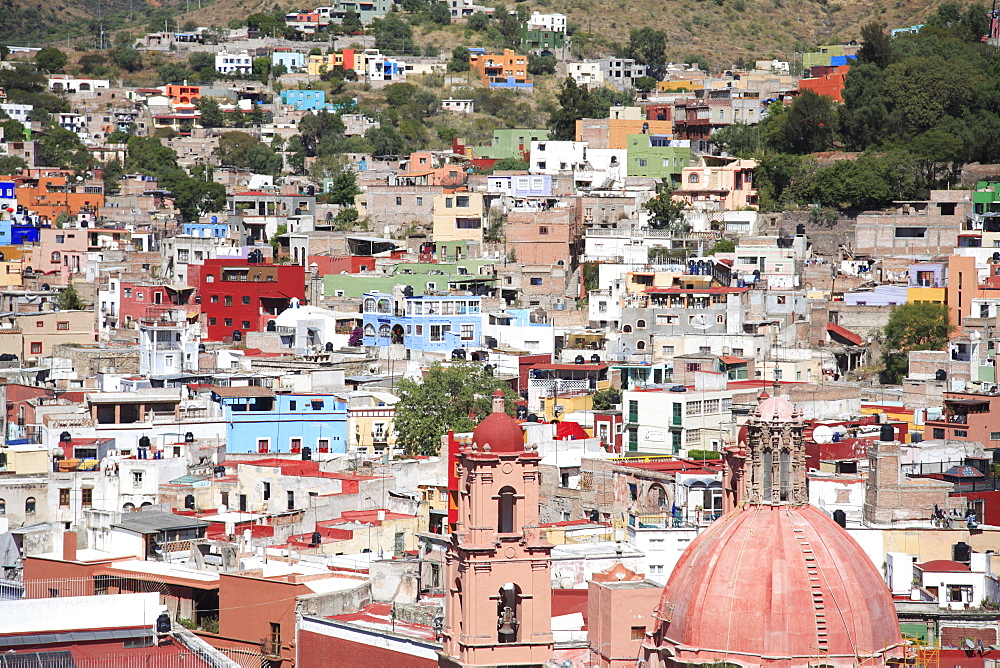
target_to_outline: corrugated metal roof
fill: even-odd
[[[118,523],[112,524],[112,527],[119,527],[132,531],[146,534],[159,533],[160,531],[207,527],[209,523],[196,518],[177,515],[157,510],[145,510],[137,512],[124,513]]]

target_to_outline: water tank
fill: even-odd
[[[414,291],[412,286],[407,285],[403,288],[402,293],[405,297],[409,298],[413,296]]]
[[[334,350],[334,346],[332,342],[327,342],[324,347],[325,351],[328,352],[333,352]]]
[[[271,332],[275,332],[276,330],[276,322],[273,320],[269,320],[266,325],[266,331]]]
[[[41,286],[41,290],[44,291],[49,291],[50,289],[50,285],[47,283],[43,283]]]
[[[947,372],[943,369],[938,369],[935,373],[935,381],[945,381],[947,378]]]
[[[490,364],[488,364],[484,366],[484,372],[487,376],[491,376],[491,378],[494,374],[495,367]]]
[[[159,615],[156,620],[156,633],[161,634],[168,634],[171,630],[171,621],[169,615],[164,612]]]
[[[73,439],[69,431],[65,431],[60,434],[59,439],[60,443],[69,442]]]
[[[314,196],[315,194],[315,187],[312,185],[307,185],[305,191],[306,189],[306,195],[309,196]]]
[[[574,360],[575,364],[583,364],[585,363],[585,359],[583,355],[577,355]]]
[[[210,221],[211,219],[211,224],[217,224],[218,222],[218,218],[216,215],[212,215]]]
[[[880,428],[880,436],[879,440],[883,442],[893,442],[895,439],[895,429],[892,425],[888,424],[883,424]]]
[[[466,349],[462,348],[453,349],[453,350],[451,355],[452,359],[459,359],[466,360]]]
[[[801,223],[799,223],[796,227],[796,235],[800,236],[805,235],[805,225]]]
[[[310,546],[318,546],[321,542],[322,536],[318,531],[314,531],[311,536]]]
[[[185,496],[184,505],[185,509],[194,510],[195,508],[195,496],[190,494]]]
[[[915,432],[911,434],[911,443],[918,443],[922,442],[923,438],[923,434],[918,432]]]
[[[964,542],[958,542],[953,547],[953,560],[960,563],[969,563],[971,560],[971,547]]]
[[[144,435],[144,436],[140,437],[137,445],[141,448],[149,448],[151,444],[150,437]]]
[[[303,461],[312,461],[312,452],[311,447],[307,446],[302,449],[301,455]]]
[[[191,443],[195,441],[194,433],[189,431],[185,433],[184,437],[184,441],[187,443]]]
[[[239,330],[234,330],[232,334],[232,338],[233,342],[241,342],[242,340],[242,332]]]
[[[591,363],[600,363],[601,359],[599,355],[595,353],[591,355],[590,360]]]
[[[833,518],[836,523],[843,528],[846,528],[846,513],[842,510],[839,509],[833,512]]]
[[[518,405],[516,409],[516,416],[518,420],[523,420],[527,419],[528,415],[528,411],[527,407],[522,405]]]
[[[207,349],[204,343],[199,343],[198,348],[198,352],[201,353],[205,353]]]
[[[537,415],[533,413],[532,413],[527,416],[527,422],[537,423],[539,420]]]

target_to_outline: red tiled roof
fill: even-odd
[[[740,357],[729,355],[723,355],[719,357],[719,358],[722,363],[727,365],[732,364],[744,364],[748,362],[748,360]]]
[[[861,336],[835,323],[827,323],[827,331],[855,345],[860,345],[864,342]]]
[[[923,572],[953,572],[957,571],[968,572],[971,570],[969,566],[956,561],[948,560],[933,560],[917,565]]]

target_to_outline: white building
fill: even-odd
[[[110,80],[102,80],[86,78],[77,78],[64,74],[57,74],[48,76],[48,86],[50,90],[74,93],[81,92],[89,92],[100,89],[106,89],[110,88]]]
[[[568,77],[572,78],[577,85],[582,87],[595,88],[600,87],[604,82],[604,76],[599,62],[592,61],[590,62],[574,62],[566,64],[566,73]]]
[[[215,55],[215,68],[219,73],[228,75],[235,74],[250,74],[252,71],[252,58],[246,51],[242,51],[237,54],[232,54],[224,50]]]
[[[448,99],[442,100],[442,108],[447,111],[463,113],[474,113],[474,102],[470,99],[454,99],[450,98]]]
[[[501,348],[528,351],[533,354],[552,354],[555,349],[555,329],[552,325],[529,322],[526,310],[518,310],[514,312],[484,313],[482,331],[489,348]]]
[[[183,311],[164,312],[164,318],[139,319],[139,374],[158,376],[198,371],[198,345],[201,339],[200,332],[200,323],[189,323]]]
[[[627,174],[627,149],[589,149],[586,153],[586,159],[584,163],[574,170],[574,181],[578,187],[588,188],[609,189],[624,187]]]
[[[561,172],[574,171],[578,169],[584,169],[587,165],[588,147],[586,142],[568,141],[532,141],[530,145],[530,155],[531,159],[530,172],[534,174],[544,174],[557,175]]]
[[[274,328],[281,338],[281,347],[291,349],[300,354],[319,351],[330,346],[334,349],[347,348],[353,328],[361,326],[360,314],[334,311],[310,305],[304,305],[297,308],[288,308],[274,318]]]
[[[566,15],[560,13],[544,14],[534,11],[527,21],[527,30],[539,30],[551,32],[560,32],[565,33],[567,24],[567,19]]]
[[[27,126],[30,121],[30,115],[33,109],[33,105],[22,104],[2,103],[0,108],[10,119],[15,120]],[[7,138],[8,142],[18,140],[21,138]]]

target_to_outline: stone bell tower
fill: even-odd
[[[759,403],[746,424],[745,502],[750,504],[777,505],[804,505],[808,503],[808,493],[806,485],[806,458],[803,440],[804,424],[799,413],[790,402],[779,397],[769,397],[766,392],[761,394]]]
[[[538,526],[539,480],[538,466],[541,458],[536,451],[525,448],[523,431],[515,420],[504,413],[503,391],[494,392],[493,412],[476,427],[471,440],[461,444],[458,457],[459,493],[458,520],[448,548],[444,636],[441,664],[461,666],[517,666],[542,665],[552,658],[550,558],[552,546],[542,536]]]

